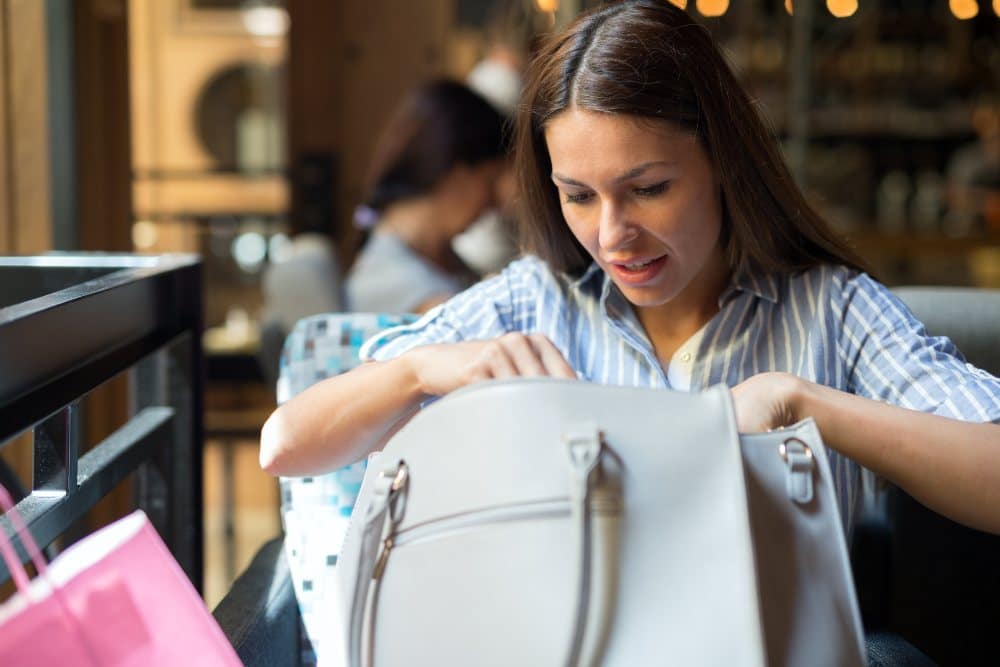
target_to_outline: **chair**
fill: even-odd
[[[361,462],[321,476],[281,479],[281,512],[284,535],[266,544],[216,609],[216,616],[247,665],[314,664],[323,621],[314,614],[316,603],[325,594],[326,570],[334,566],[365,468],[365,463]],[[354,313],[334,313],[308,317],[299,321],[285,341],[280,357],[276,399],[280,404],[320,380],[349,370],[359,364],[358,353],[364,341],[384,329],[413,321],[416,316]],[[297,656],[300,662],[282,663],[277,656]]]
[[[856,533],[851,556],[868,637],[869,660],[880,667],[923,667],[931,662],[900,637],[906,638],[942,665],[996,664],[996,652],[991,631],[1000,624],[1000,538],[964,528],[925,509],[896,488],[890,490],[880,516],[869,516]],[[247,665],[307,665],[311,656],[299,654],[299,613],[280,537],[265,546],[214,613]],[[997,374],[1000,368],[1000,291],[940,288],[902,288],[896,291],[934,334],[948,333],[973,364]],[[297,327],[301,341],[288,344],[285,351],[308,348],[308,323]],[[323,345],[313,344],[313,367],[331,352]],[[301,370],[300,382],[308,382],[308,372]],[[305,388],[297,384],[288,390]],[[329,324],[324,335],[330,336]]]
[[[273,388],[277,379],[279,357],[285,337],[301,319],[316,314],[339,312],[343,308],[342,277],[334,246],[328,236],[306,231],[295,236],[286,252],[267,266],[262,279],[263,313],[261,319],[261,346],[258,360],[265,378]]]

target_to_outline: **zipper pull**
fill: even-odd
[[[373,580],[378,580],[381,576],[385,568],[389,554],[389,553],[393,546],[393,541],[391,536],[384,540],[382,550],[375,565],[372,576]]]
[[[400,460],[396,469],[383,471],[380,476],[380,480],[386,480],[391,474],[393,478],[387,491],[386,508],[388,513],[386,517],[388,535],[383,541],[382,551],[379,555],[372,572],[372,580],[378,580],[383,573],[389,553],[393,546],[393,535],[402,519],[405,506],[409,476],[408,467],[405,461]]]

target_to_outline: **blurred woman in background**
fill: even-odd
[[[504,120],[491,104],[464,85],[450,81],[436,81],[418,87],[404,101],[381,136],[374,153],[363,204],[355,211],[355,224],[371,232],[348,275],[346,285],[348,309],[359,312],[423,312],[469,286],[477,277],[452,250],[452,240],[495,203],[497,184],[505,163]]]

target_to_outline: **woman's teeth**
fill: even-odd
[[[629,264],[625,264],[626,269],[632,271],[637,271],[642,269],[650,265],[653,260],[648,261],[640,263]]]

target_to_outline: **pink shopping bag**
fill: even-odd
[[[19,591],[0,607],[0,664],[4,667],[66,665],[94,667],[237,666],[242,664],[211,614],[141,509],[75,543],[46,566],[38,550],[11,504],[9,494],[0,486],[0,500],[41,575],[30,581],[5,536],[0,532],[0,549]]]

